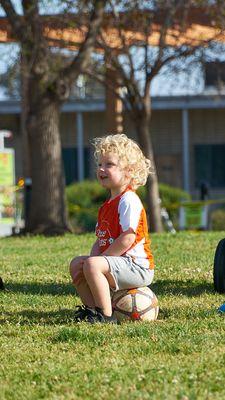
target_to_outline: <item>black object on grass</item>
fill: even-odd
[[[216,250],[214,260],[214,269],[213,273],[214,279],[214,288],[217,292],[221,293],[225,293],[225,239],[222,239],[218,244]]]
[[[3,281],[1,277],[0,278],[0,290],[4,290],[5,289]]]

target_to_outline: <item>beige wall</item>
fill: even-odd
[[[183,176],[182,151],[182,111],[178,110],[164,110],[162,111],[153,111],[150,129],[155,157],[155,159],[159,181],[165,183],[182,188]],[[194,145],[202,143],[225,143],[225,110],[190,110],[189,115],[190,146],[189,150],[190,162],[190,186],[192,191],[195,191],[194,183]],[[90,146],[90,142],[92,138],[106,134],[106,125],[105,114],[102,112],[95,113],[91,112],[89,113],[83,113],[84,131],[84,142],[86,146]],[[63,147],[72,147],[76,146],[76,114],[63,114],[61,121],[62,137]],[[124,114],[124,133],[137,140],[133,123],[129,120],[129,116]],[[93,174],[92,167],[90,173],[93,178]]]
[[[89,146],[92,138],[106,134],[105,129],[106,124],[105,121],[105,116],[103,112],[86,112],[82,113],[83,117],[84,141],[85,146]],[[62,143],[62,147],[76,147],[77,143],[77,138],[76,113],[65,113],[61,114],[60,121],[60,127]]]
[[[225,110],[221,109],[211,109],[207,110],[193,110],[189,112],[189,120],[190,130],[191,144],[208,144],[212,143],[217,144],[225,142]]]
[[[160,182],[172,185],[178,187],[183,187],[182,176],[182,134],[181,111],[174,110],[170,111],[153,111],[150,129],[152,137],[153,146],[155,153],[155,159],[158,176]]]
[[[106,129],[106,125],[105,114],[102,112],[97,112],[95,113],[91,112],[89,113],[85,113],[83,114],[84,124],[84,137],[85,145],[91,146],[90,145],[91,140],[95,137],[101,136],[107,134]]]
[[[150,129],[156,165],[159,181],[165,183],[180,187],[182,186],[182,159],[181,155],[182,151],[182,134],[181,115],[181,111],[175,111],[153,111],[151,120]],[[134,127],[127,115],[125,118],[125,133],[137,140]]]

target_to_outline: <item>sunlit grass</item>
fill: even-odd
[[[156,263],[156,273],[152,288],[159,300],[160,310],[158,321],[151,323],[127,323],[122,325],[90,326],[86,323],[78,324],[73,323],[73,310],[79,301],[70,282],[68,271],[68,265],[71,258],[79,254],[87,254],[93,240],[93,235],[69,236],[54,238],[35,237],[29,238],[0,239],[1,275],[6,284],[7,291],[0,293],[0,343],[1,353],[0,376],[0,398],[4,400],[21,399],[152,399],[182,399],[225,399],[225,318],[217,314],[217,307],[225,300],[225,296],[214,293],[212,281],[213,261],[216,246],[219,240],[225,236],[225,232],[219,233],[181,233],[173,236],[168,234],[152,235],[152,246]]]

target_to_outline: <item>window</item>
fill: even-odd
[[[196,186],[200,185],[201,181],[206,181],[213,188],[218,188],[225,187],[225,144],[214,144],[210,145],[195,145],[194,151],[195,173],[196,180],[195,181]]]
[[[73,182],[78,180],[78,165],[77,148],[63,148],[62,151],[62,155],[65,173],[66,186],[72,183]],[[84,177],[87,178],[89,177],[90,165],[90,150],[87,146],[84,149]]]
[[[205,85],[206,87],[211,86],[218,87],[216,88],[221,89],[225,84],[225,62],[219,61],[216,61],[212,62],[206,62],[205,65]]]

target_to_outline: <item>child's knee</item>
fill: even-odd
[[[97,273],[102,272],[101,269],[101,265],[99,257],[90,257],[84,261],[83,268],[84,275],[94,275]]]
[[[84,274],[89,274],[91,273],[93,269],[93,264],[91,256],[89,259],[85,260],[83,267],[83,270]]]
[[[69,265],[69,271],[71,276],[72,274],[72,273],[75,263],[74,265],[74,260],[76,259],[72,259]]]
[[[73,277],[74,273],[78,267],[80,262],[79,263],[79,258],[81,257],[77,257],[73,259],[72,259],[69,266],[69,271],[71,276]]]

